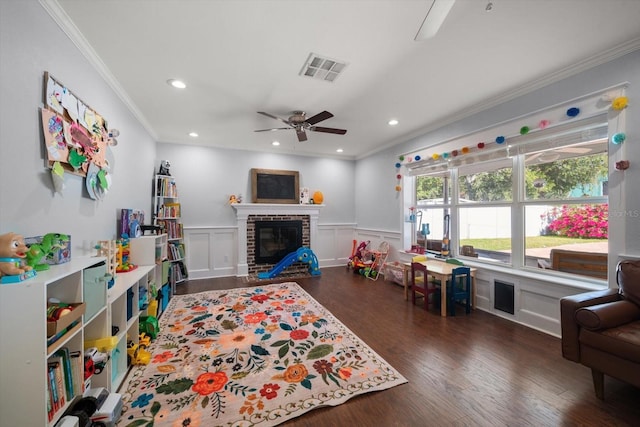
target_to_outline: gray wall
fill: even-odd
[[[116,234],[116,217],[119,207],[142,208],[150,202],[151,179],[155,158],[155,142],[80,52],[36,0],[10,1],[2,0],[0,7],[0,233],[14,231],[28,237],[54,231],[72,235],[72,254],[79,254],[86,250],[97,240],[114,238]],[[66,187],[63,194],[54,194],[49,170],[45,166],[45,158],[39,110],[43,103],[43,75],[46,70],[106,119],[111,127],[120,129],[119,146],[112,148],[115,159],[112,188],[103,201],[97,202],[90,199],[84,187],[84,180],[77,176],[67,175],[65,179]]]
[[[176,178],[182,209],[183,224],[187,227],[218,226],[236,226],[235,212],[227,203],[230,194],[242,194],[244,203],[251,202],[250,168],[289,170],[299,171],[301,187],[308,187],[311,194],[318,189],[323,193],[326,206],[322,209],[320,223],[353,223],[355,217],[354,184],[354,161],[252,152],[187,145],[160,143],[157,146],[157,163],[166,159],[171,162],[171,174]]]

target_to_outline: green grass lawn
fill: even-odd
[[[535,236],[526,238],[526,248],[528,249],[537,248],[554,247],[566,244],[600,242],[602,239],[571,238],[559,236]],[[494,239],[467,239],[461,240],[460,245],[471,245],[477,248],[488,250],[495,250],[497,251],[510,249],[511,242],[511,238],[498,238]]]

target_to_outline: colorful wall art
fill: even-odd
[[[44,106],[41,110],[42,127],[48,166],[52,171],[55,192],[63,192],[64,173],[70,173],[87,178],[86,187],[91,198],[98,201],[106,195],[111,183],[112,156],[111,147],[118,143],[112,136],[120,134],[116,129],[109,129],[106,120],[98,113],[47,72],[44,72]]]

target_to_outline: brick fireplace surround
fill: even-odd
[[[231,205],[236,209],[238,237],[238,257],[237,276],[244,276],[252,275],[264,271],[268,271],[276,264],[267,264],[255,265],[255,221],[262,221],[303,220],[303,246],[308,246],[313,250],[317,240],[318,221],[320,209],[324,205],[308,205],[248,203]]]

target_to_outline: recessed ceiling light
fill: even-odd
[[[195,138],[199,136],[198,133],[194,132],[190,132],[189,135],[190,137],[194,137]]]
[[[394,126],[398,124],[399,123],[398,120],[394,119],[390,119],[388,123],[390,126]]]
[[[344,149],[340,148],[336,150],[336,152],[341,153],[344,151],[342,150]]]
[[[170,85],[176,88],[182,89],[186,88],[186,84],[183,81],[175,79],[170,79],[166,82]]]
[[[280,142],[278,141],[273,141],[272,144],[274,146],[279,146],[280,144]]]

